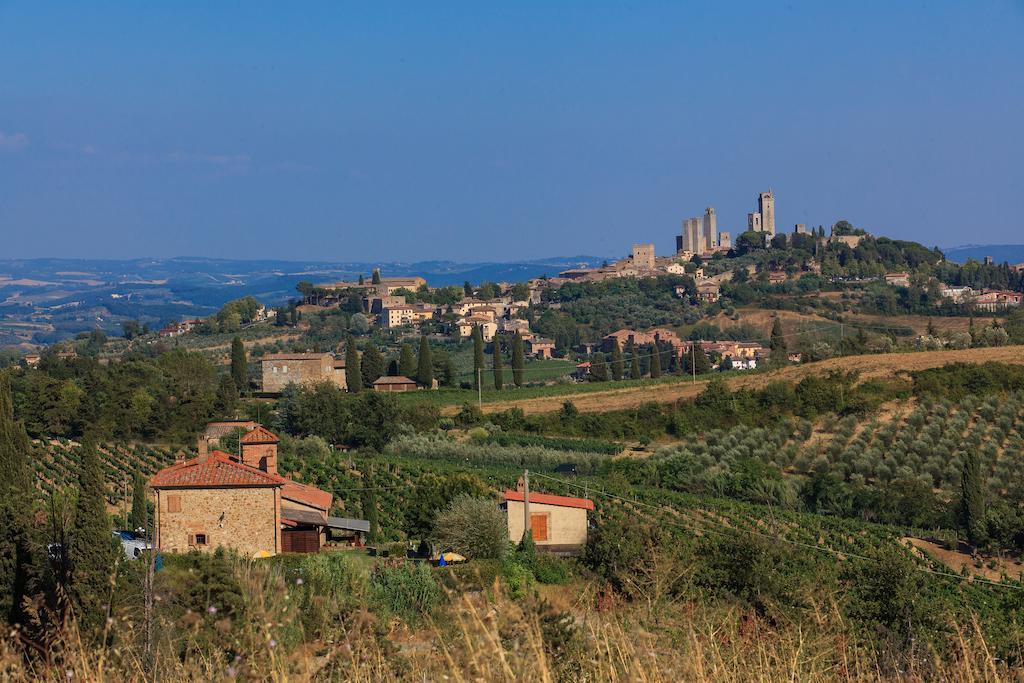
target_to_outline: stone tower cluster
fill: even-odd
[[[707,207],[702,217],[689,218],[684,220],[681,235],[676,237],[677,253],[685,252],[693,254],[707,254],[716,250],[721,246],[718,231],[716,213],[714,207]]]
[[[760,193],[758,197],[758,210],[748,214],[748,231],[765,232],[769,241],[776,235],[775,218],[775,209],[773,192],[769,191]]]

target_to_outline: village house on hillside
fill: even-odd
[[[258,424],[240,438],[240,454],[233,455],[217,450],[210,451],[205,436],[199,439],[199,456],[158,471],[149,481],[156,500],[155,547],[162,552],[211,551],[218,547],[230,548],[244,555],[264,556],[287,552],[317,552],[332,528],[351,533],[354,527],[362,527],[362,521],[328,517],[333,494],[282,476],[277,473],[278,436]]]
[[[977,309],[988,312],[992,312],[1020,306],[1024,297],[1021,293],[1007,290],[1002,290],[986,289],[974,299],[974,304]]]
[[[373,390],[379,392],[404,392],[417,390],[417,384],[415,380],[402,376],[383,376],[373,382]]]
[[[593,500],[532,492],[529,495],[529,508],[531,535],[538,551],[564,555],[578,554],[586,544],[588,533],[588,512],[594,510]],[[523,537],[525,526],[525,513],[524,492],[520,490],[505,490],[501,506],[506,513],[510,540],[518,543]]]
[[[289,384],[307,384],[328,381],[343,389],[347,388],[344,359],[336,359],[331,353],[279,353],[266,355],[261,358],[262,381],[262,392],[267,393],[279,393]]]

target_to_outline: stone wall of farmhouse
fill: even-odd
[[[245,555],[252,555],[262,551],[273,555],[280,551],[279,487],[227,487],[223,488],[163,489],[157,490],[157,543],[162,552],[188,552],[192,549],[210,553],[219,546],[231,548]],[[207,543],[203,545],[196,545],[197,534],[205,534]]]

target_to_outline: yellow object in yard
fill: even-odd
[[[253,555],[253,558],[262,558],[273,557],[272,553],[265,550],[261,550]]]
[[[457,553],[453,552],[446,552],[441,554],[441,556],[447,564],[457,563],[461,563],[466,561],[465,557]]]

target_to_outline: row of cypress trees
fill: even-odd
[[[374,343],[370,343],[362,353],[359,352],[354,336],[350,334],[346,339],[345,353],[346,369],[346,380],[350,392],[357,393],[364,388],[371,388],[374,381],[387,374],[386,361]],[[407,344],[401,345],[399,358],[395,370],[399,375],[415,379],[419,385],[430,388],[435,378],[434,361],[430,346],[426,336],[421,336],[418,353],[415,358],[411,347]]]
[[[522,387],[524,383],[525,357],[524,343],[519,332],[515,332],[505,343],[509,348],[513,384],[517,387]],[[484,343],[482,329],[478,326],[474,326],[472,336],[474,347],[474,376],[473,381],[475,388],[482,380],[485,363],[484,358]],[[501,391],[504,387],[504,364],[502,347],[503,341],[497,334],[492,341],[492,368],[494,385],[495,389]]]
[[[41,595],[60,613],[71,612],[85,635],[94,632],[106,622],[112,597],[112,576],[116,569],[117,550],[106,510],[106,493],[102,467],[96,443],[87,437],[80,450],[78,479],[70,525],[63,529],[58,522],[56,504],[50,506],[51,536],[47,537],[34,521],[32,473],[29,464],[30,442],[23,423],[14,419],[10,382],[6,375],[0,375],[0,609],[7,622],[16,627],[27,627],[26,601],[31,597]],[[137,479],[133,515],[145,519],[144,485]]]

